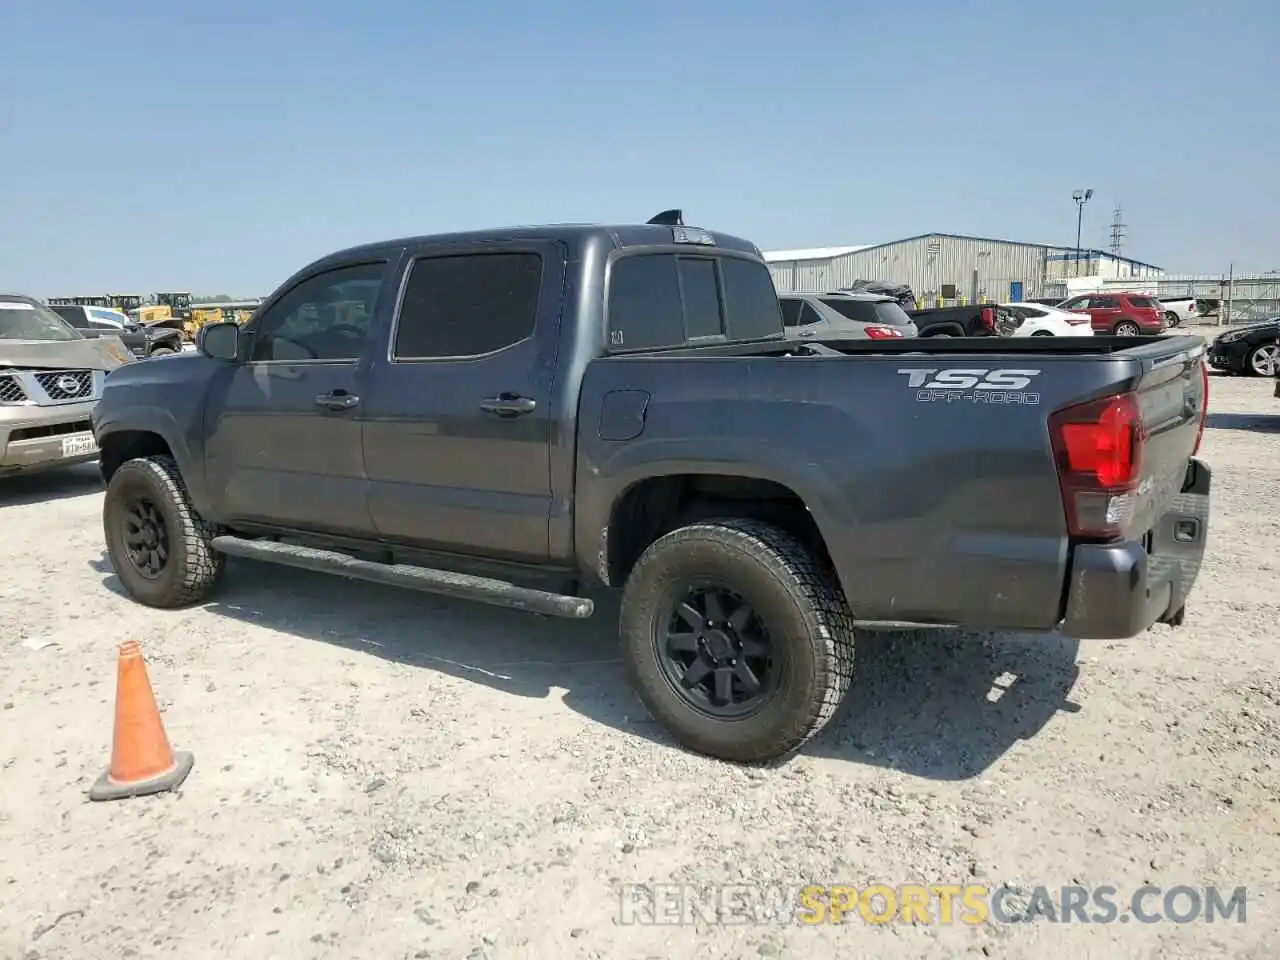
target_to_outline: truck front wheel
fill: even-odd
[[[211,543],[215,530],[193,509],[176,462],[170,456],[152,456],[126,461],[112,476],[105,495],[103,511],[104,535],[114,572],[132,598],[151,607],[172,608],[187,605],[204,598],[213,588],[225,565],[225,556],[212,550]]]
[[[635,566],[625,585],[620,625],[624,659],[632,686],[651,714],[686,748],[732,762],[765,762],[789,755],[818,733],[835,714],[849,686],[853,663],[854,635],[850,612],[837,582],[796,539],[779,529],[755,520],[728,519],[694,523],[668,533],[649,546]]]

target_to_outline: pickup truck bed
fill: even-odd
[[[568,617],[590,615],[592,583],[623,590],[620,641],[636,693],[684,745],[727,760],[769,760],[795,750],[829,721],[848,686],[858,624],[905,623],[1069,632],[1079,637],[1131,638],[1157,621],[1179,623],[1205,547],[1211,475],[1195,457],[1208,396],[1200,338],[786,342],[774,287],[757,249],[746,241],[666,221],[637,226],[528,228],[389,241],[337,253],[303,269],[266,301],[249,324],[204,327],[197,353],[122,368],[110,377],[94,420],[105,475],[104,530],[115,570],[133,598],[161,608],[196,602],[214,590],[228,554]]]

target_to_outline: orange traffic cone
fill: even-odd
[[[111,764],[90,789],[89,798],[95,801],[120,799],[163,792],[179,787],[193,768],[194,756],[190,753],[172,751],[166,735],[139,645],[135,640],[123,642],[119,648],[116,700]]]

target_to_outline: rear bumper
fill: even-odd
[[[1172,499],[1169,507],[1143,542],[1081,545],[1074,548],[1063,633],[1079,639],[1121,639],[1135,636],[1158,622],[1180,623],[1182,610],[1197,577],[1202,562],[1208,530],[1211,472],[1203,462],[1192,458],[1182,491]]]

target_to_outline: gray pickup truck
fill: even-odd
[[[229,554],[577,619],[592,614],[591,588],[621,589],[621,643],[632,684],[647,707],[686,747],[731,761],[762,761],[792,753],[831,718],[849,686],[858,624],[913,624],[1055,631],[1083,638],[1130,638],[1158,622],[1179,624],[1205,549],[1211,473],[1197,458],[1208,390],[1200,338],[789,342],[769,272],[753,243],[685,225],[674,211],[643,225],[535,227],[399,239],[345,250],[312,263],[283,284],[246,325],[206,325],[194,353],[128,366],[112,375],[93,418],[105,481],[104,531],[111,562],[126,590],[142,604],[175,608],[208,596]]]

